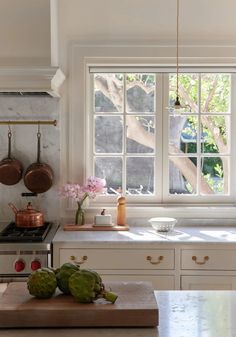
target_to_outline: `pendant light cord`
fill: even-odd
[[[177,4],[176,19],[176,59],[177,73],[176,71],[177,77],[177,81],[176,92],[176,96],[179,97],[179,0],[177,0]]]

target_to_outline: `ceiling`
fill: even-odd
[[[61,37],[70,35],[81,36],[86,38],[121,39],[123,40],[132,38],[137,39],[157,41],[161,43],[171,43],[175,41],[176,23],[176,0],[125,0],[121,1],[113,0],[101,0],[97,1],[91,0],[59,0],[60,27]],[[236,22],[235,18],[236,8],[236,0],[180,0],[180,42],[190,44],[219,43],[223,44],[227,43],[234,44],[236,41]]]

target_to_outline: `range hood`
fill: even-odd
[[[60,97],[60,88],[65,79],[65,74],[57,67],[47,66],[29,66],[31,67],[23,66],[5,66],[0,68],[0,95],[19,94],[42,94],[47,94],[54,97]]]

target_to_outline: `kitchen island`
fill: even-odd
[[[6,337],[71,337],[150,337],[220,337],[224,336],[231,337],[236,337],[236,323],[235,319],[236,303],[236,291],[156,291],[155,293],[159,309],[159,327],[155,328],[88,328],[58,329],[54,328],[48,329],[0,329],[0,337]],[[28,314],[34,315],[34,311]]]

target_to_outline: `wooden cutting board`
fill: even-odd
[[[158,308],[151,283],[145,282],[112,282],[105,284],[106,288],[118,294],[118,298],[114,304],[109,303],[102,299],[97,300],[95,303],[85,304],[81,304],[75,301],[74,297],[63,295],[59,290],[51,299],[37,299],[33,297],[28,293],[26,282],[12,282],[8,287],[0,299],[0,328],[50,327],[152,327],[158,325]]]
[[[64,231],[128,231],[129,229],[129,225],[125,225],[121,226],[122,225],[104,226],[98,226],[91,224],[85,224],[81,226],[70,224],[65,224],[63,228]]]

